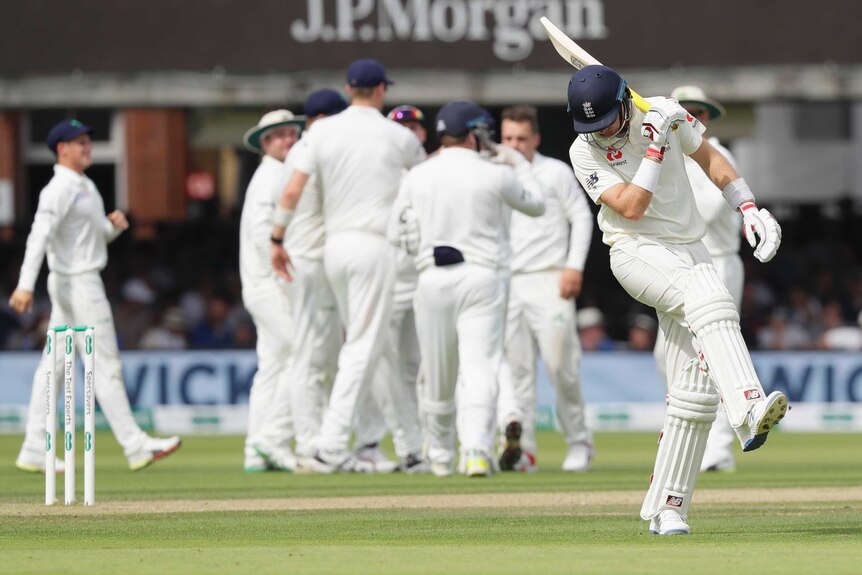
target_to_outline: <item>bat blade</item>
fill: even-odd
[[[540,18],[540,22],[545,30],[547,35],[558,54],[577,70],[589,65],[599,65],[602,63],[581,47],[550,21],[548,18],[544,16]],[[650,104],[630,87],[629,88],[633,102],[638,109],[645,112],[650,109]]]

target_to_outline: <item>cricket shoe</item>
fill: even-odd
[[[465,459],[464,474],[468,477],[486,477],[490,476],[492,472],[492,468],[490,459],[485,451],[480,449],[471,449],[464,452]]]
[[[130,469],[134,471],[139,471],[175,452],[181,445],[181,438],[177,436],[167,438],[160,438],[148,437],[140,448],[127,456]]]
[[[691,533],[690,527],[687,523],[676,510],[669,509],[665,509],[650,521],[649,533],[655,535],[687,535]]]
[[[753,407],[749,413],[747,423],[749,430],[748,438],[743,443],[743,452],[749,452],[757,449],[765,443],[769,432],[778,424],[785,415],[788,409],[788,403],[786,395],[778,390],[769,394],[765,401]]]
[[[522,433],[522,427],[519,421],[510,421],[505,428],[505,442],[499,458],[499,466],[501,471],[514,471],[516,464],[520,461],[522,452],[520,441]]]
[[[522,450],[521,456],[519,460],[515,465],[513,470],[517,472],[533,473],[538,471],[539,468],[535,454],[526,450]]]
[[[380,448],[378,443],[372,443],[363,446],[356,450],[354,454],[355,462],[354,471],[365,473],[373,473],[386,474],[394,472],[399,469],[399,463],[388,458]]]
[[[297,460],[290,448],[276,446],[263,439],[260,439],[253,443],[253,447],[256,452],[266,463],[272,470],[293,472],[297,466]]]
[[[322,450],[318,450],[314,457],[307,460],[307,469],[312,472],[320,474],[332,474],[338,472],[349,472],[354,471],[356,460],[350,453],[345,452],[340,454],[336,454]]]
[[[265,459],[256,453],[253,455],[246,455],[244,459],[244,464],[243,469],[245,473],[258,473],[271,471],[275,470]]]
[[[398,469],[400,471],[407,474],[422,474],[431,472],[431,469],[427,461],[417,454],[408,454],[401,462]]]
[[[454,475],[454,470],[453,466],[451,462],[431,462],[429,467],[432,474],[438,477],[448,477]]]
[[[567,455],[562,465],[562,470],[568,472],[578,472],[582,473],[590,470],[591,464],[595,451],[593,444],[586,442],[581,442],[573,445],[569,448]]]
[[[32,473],[46,473],[46,458],[45,453],[40,451],[36,452],[26,449],[21,449],[15,463],[16,468],[22,471]],[[55,457],[55,474],[63,474],[65,470],[65,465],[64,460]]]

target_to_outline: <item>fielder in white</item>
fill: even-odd
[[[694,193],[697,209],[706,222],[706,233],[702,240],[710,255],[717,273],[731,295],[738,311],[741,305],[744,282],[744,265],[739,255],[742,224],[741,216],[725,202],[713,183],[694,160],[686,156],[685,167]],[[710,431],[700,471],[732,471],[736,468],[732,447],[735,436],[724,409],[720,406],[719,413]],[[690,114],[705,126],[724,115],[725,111],[721,104],[710,98],[698,86],[682,86],[675,89],[671,94]],[[708,142],[724,156],[738,172],[736,161],[726,147],[722,146],[717,138],[709,137]],[[659,330],[655,350],[658,366],[664,367],[664,337]]]
[[[385,235],[388,218],[404,168],[409,168],[424,159],[424,151],[415,136],[407,129],[386,119],[381,113],[386,87],[390,82],[382,65],[375,60],[363,59],[350,64],[347,75],[351,106],[342,113],[316,122],[306,135],[307,144],[294,152],[294,170],[276,210],[272,238],[272,261],[277,273],[290,280],[289,255],[280,243],[293,218],[296,207],[310,176],[317,175],[322,196],[326,238],[324,253],[325,269],[346,335],[339,357],[338,369],[321,428],[315,470],[324,473],[353,469],[354,461],[348,448],[358,402],[367,390],[380,350],[380,332],[388,318],[389,295],[394,277],[392,258]]]
[[[18,285],[10,299],[10,305],[18,314],[32,310],[34,287],[45,255],[49,266],[48,291],[52,306],[50,325],[94,325],[96,342],[95,367],[96,376],[95,385],[96,398],[125,454],[131,470],[140,470],[176,451],[182,445],[179,436],[163,439],[150,437],[138,426],[132,414],[125,389],[112,313],[100,275],[107,263],[107,244],[129,227],[124,212],[114,211],[106,216],[102,198],[94,183],[83,173],[92,163],[91,128],[75,120],[65,120],[54,126],[48,134],[47,144],[57,158],[52,179],[40,193],[38,207],[28,239]],[[34,376],[24,443],[15,464],[23,471],[43,472],[45,467],[45,376],[46,358],[44,353]]]
[[[256,348],[258,365],[249,395],[248,429],[244,449],[244,471],[251,472],[274,470],[293,470],[296,463],[290,447],[291,436],[289,392],[277,393],[280,387],[290,388],[289,372],[294,334],[292,315],[285,284],[273,271],[270,261],[270,236],[274,207],[283,188],[283,161],[298,139],[304,122],[287,109],[267,112],[243,137],[247,148],[262,155],[260,163],[247,188],[240,223],[240,247],[239,262],[243,304],[251,316],[257,332]],[[277,416],[289,420],[284,432],[268,449],[266,440],[257,435],[270,417]]]
[[[293,358],[288,376],[293,429],[295,434],[297,462],[302,467],[309,467],[317,449],[317,439],[334,378],[343,336],[334,296],[325,275],[323,259],[325,236],[321,194],[316,176],[311,176],[296,207],[294,218],[283,242],[290,251],[293,266],[292,281],[286,283],[293,316]],[[332,89],[322,89],[310,93],[304,104],[307,131],[318,120],[342,112],[348,104],[341,94]],[[278,457],[275,446],[281,441],[290,422],[276,416],[262,427],[258,449]],[[294,170],[293,152],[307,145],[306,132],[284,161],[282,184],[288,181]]]
[[[387,339],[382,349],[376,377],[390,379],[393,385],[400,385],[398,410],[406,417],[414,416],[406,429],[396,426],[393,430],[393,442],[400,460],[396,463],[388,459],[378,447],[386,434],[387,428],[376,398],[371,393],[359,410],[356,433],[356,443],[359,447],[355,451],[358,469],[375,472],[386,472],[398,470],[411,474],[428,472],[429,468],[422,455],[423,439],[419,425],[416,387],[420,358],[413,307],[414,296],[418,274],[412,257],[403,250],[397,250],[395,262],[395,275],[389,319],[384,335]],[[427,133],[423,124],[424,114],[416,106],[402,105],[394,108],[387,114],[387,118],[409,129],[424,146],[427,138]]]
[[[753,193],[721,153],[700,135],[702,126],[671,98],[652,98],[650,111],[643,113],[633,105],[625,82],[614,70],[603,66],[587,66],[570,77],[567,100],[578,137],[569,151],[576,175],[591,198],[601,206],[598,219],[604,242],[610,246],[611,269],[623,288],[636,300],[655,309],[667,343],[668,408],[651,483],[640,513],[650,523],[649,532],[664,535],[690,533],[687,515],[709,432],[721,398],[744,452],[762,447],[771,429],[784,417],[788,406],[786,395],[776,391],[766,397],[739,329],[739,317],[734,301],[716,272],[702,239],[706,226],[698,211],[685,169],[684,156],[691,156],[720,190],[730,207],[741,210],[748,240],[759,260],[765,263],[773,258],[781,241],[780,227],[768,211],[755,207]]]
[[[530,163],[534,175],[542,186],[546,208],[544,216],[533,218],[518,212],[512,212],[510,232],[512,256],[506,327],[506,354],[510,369],[501,374],[499,417],[506,441],[500,460],[501,470],[532,471],[536,469],[536,351],[540,353],[555,391],[557,420],[569,446],[562,470],[576,472],[588,471],[594,451],[591,431],[587,428],[579,374],[581,351],[577,330],[574,298],[580,294],[584,267],[593,231],[593,217],[583,191],[577,183],[570,167],[562,162],[538,153],[540,138],[536,108],[529,106],[515,106],[502,110],[501,142],[521,152]]]
[[[493,450],[498,372],[502,358],[505,311],[505,290],[500,269],[503,205],[537,216],[545,212],[541,191],[525,158],[515,150],[499,145],[499,156],[518,170],[493,164],[481,158],[474,129],[487,127],[491,115],[471,101],[454,101],[441,108],[436,119],[436,130],[442,145],[440,153],[410,171],[404,179],[390,222],[390,239],[405,237],[404,228],[414,221],[419,235],[416,263],[419,275],[414,304],[422,362],[418,398],[427,439],[427,454],[432,472],[440,477],[453,474],[455,462],[455,392],[460,368],[461,379],[457,408],[463,469],[467,476],[487,476],[492,472],[491,454]]]

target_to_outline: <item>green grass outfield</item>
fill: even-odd
[[[599,434],[593,472],[577,476],[559,471],[565,447],[557,434],[540,433],[542,471],[536,474],[500,474],[488,479],[348,475],[244,474],[241,470],[242,437],[188,437],[179,453],[139,473],[128,472],[118,445],[108,433],[98,435],[96,507],[43,506],[44,478],[17,471],[13,465],[21,437],[0,435],[0,573],[125,573],[303,573],[412,574],[417,573],[538,575],[556,573],[698,573],[859,574],[862,570],[862,436],[846,434],[775,434],[761,451],[739,457],[736,474],[707,474],[700,479],[690,518],[693,534],[686,537],[650,537],[638,513],[656,450],[654,434]],[[79,497],[83,480],[79,455]],[[63,480],[58,477],[58,493],[62,499]]]

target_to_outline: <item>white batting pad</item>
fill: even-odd
[[[710,428],[715,419],[720,397],[706,372],[701,369],[697,359],[692,359],[687,363],[671,386],[668,395],[668,408],[651,482],[641,510],[641,517],[647,521],[666,509],[676,510],[685,520],[705,450]]]
[[[743,424],[750,409],[766,396],[756,373],[740,330],[738,313],[732,298],[711,264],[697,264],[690,270],[685,289],[685,301],[684,310],[689,327],[696,337],[701,349],[711,377],[718,387],[727,410],[731,425],[737,427]]]

